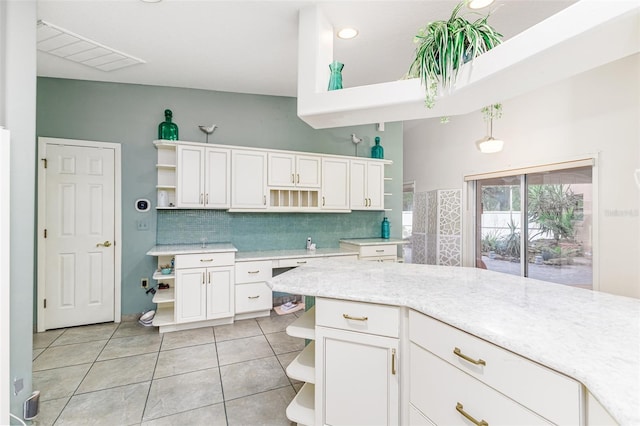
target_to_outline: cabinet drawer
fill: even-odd
[[[308,264],[312,264],[315,260],[311,258],[292,258],[290,259],[281,259],[277,260],[277,267],[283,268],[292,267],[296,267]]]
[[[205,253],[197,254],[175,255],[175,267],[182,269],[186,268],[205,267],[228,266],[233,266],[235,262],[235,253],[231,252],[227,252],[223,253]]]
[[[552,424],[541,417],[486,385],[411,342],[410,353],[410,403],[420,410],[434,423],[438,425],[467,425],[471,424],[458,409],[462,410],[479,422],[483,420],[492,426],[499,425],[531,425]],[[521,384],[526,387],[526,383]]]
[[[412,310],[409,317],[409,332],[411,340],[449,363],[515,400],[556,424],[579,424],[581,405],[581,385],[570,378],[472,335]],[[461,354],[473,360],[483,360],[486,365],[479,365],[464,359]],[[459,348],[460,356],[454,353],[455,348]]]
[[[387,245],[363,246],[360,249],[360,258],[369,257],[394,256],[398,255],[397,254],[397,246],[393,244]]]
[[[376,256],[374,257],[365,257],[360,259],[364,261],[387,262],[396,262],[397,260],[396,256]]]
[[[272,292],[265,282],[259,282],[257,283],[241,284],[235,286],[235,314],[264,310],[270,310],[272,307]]]
[[[340,300],[316,298],[316,325],[391,337],[399,337],[400,310],[398,307]]]
[[[263,281],[270,279],[272,276],[272,261],[253,261],[251,262],[240,262],[236,263],[236,283],[247,283]]]

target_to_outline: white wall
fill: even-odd
[[[463,187],[463,175],[546,163],[597,153],[599,157],[597,170],[598,198],[599,280],[600,290],[616,294],[640,298],[640,217],[640,191],[633,179],[634,170],[640,167],[640,56],[636,54],[529,94],[503,102],[503,118],[494,121],[494,136],[505,140],[505,149],[499,154],[480,154],[473,143],[485,135],[486,129],[481,112],[450,118],[450,123],[444,124],[435,119],[406,122],[404,133],[404,181],[416,180],[416,192]]]
[[[3,89],[0,93],[0,124],[11,130],[10,171],[10,194],[9,198],[11,239],[10,244],[10,383],[0,383],[6,387],[10,387],[10,408],[12,413],[21,416],[24,400],[32,394],[32,342],[34,269],[36,148],[35,133],[36,101],[36,2],[32,0],[12,0],[3,2],[0,26],[2,45],[0,49],[0,73]],[[23,379],[24,388],[15,396],[12,383],[14,378]],[[5,424],[5,420],[0,418],[0,424]]]

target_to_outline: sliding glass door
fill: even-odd
[[[476,266],[500,272],[529,277],[551,282],[587,288],[593,288],[592,250],[592,167],[575,168],[476,180],[476,230]]]

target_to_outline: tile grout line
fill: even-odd
[[[216,336],[215,327],[212,327],[212,331],[214,338],[214,343],[216,351],[216,360],[218,367],[217,366],[220,381],[220,385],[222,397],[222,401],[225,418],[225,422],[227,426],[229,425],[228,415],[227,411],[226,400],[224,392],[224,387],[222,379],[220,360],[218,348],[218,342]]]
[[[144,417],[146,410],[149,397],[151,389],[154,383],[154,378],[157,367],[159,361],[160,353],[162,350],[162,345],[164,341],[164,333],[158,333],[161,337],[160,341],[160,345],[158,347],[157,355],[155,364],[152,372],[150,382],[149,380],[149,385],[145,399],[139,423],[140,425],[144,421]]]

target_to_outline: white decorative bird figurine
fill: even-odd
[[[200,130],[206,134],[206,143],[208,143],[208,138],[210,134],[212,134],[217,127],[215,124],[209,126],[201,125],[198,126]]]
[[[362,142],[363,140],[363,138],[358,138],[355,134],[351,134],[351,141],[355,146],[355,156],[357,156],[357,152],[358,144]]]

